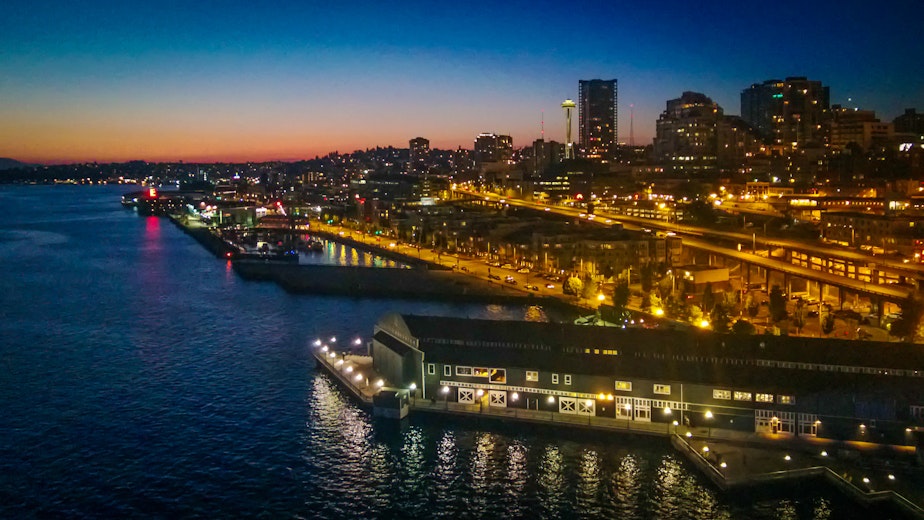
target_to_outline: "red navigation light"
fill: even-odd
[[[157,192],[156,188],[152,188],[149,188],[148,194],[150,198],[157,198]]]
[[[230,252],[226,252],[226,258],[232,258],[232,253]]]
[[[583,198],[583,195],[579,193],[575,195],[575,199],[580,200],[584,199]]]

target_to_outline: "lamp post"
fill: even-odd
[[[707,410],[704,415],[705,418],[707,422],[707,439],[712,437],[711,436],[711,430],[712,420],[714,416],[712,412],[708,410]]]
[[[663,413],[666,418],[666,431],[669,436],[670,432],[670,424],[671,426],[670,418],[672,414],[672,411],[670,407],[666,406],[665,406],[663,410]]]
[[[412,402],[415,407],[416,405],[416,391],[417,387],[416,383],[412,382],[409,387],[410,393],[412,397]]]
[[[443,386],[441,390],[442,394],[443,392],[445,409],[448,410],[448,395],[450,390],[448,386]]]

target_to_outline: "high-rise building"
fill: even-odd
[[[616,79],[608,80],[579,80],[579,132],[580,144],[584,157],[597,160],[611,160],[616,150],[617,134],[617,104],[618,96]]]
[[[723,108],[704,94],[686,91],[680,97],[666,102],[666,108],[656,123],[656,135],[653,145],[655,158],[676,173],[694,174],[703,171],[733,170],[742,165],[748,157],[760,149],[759,139],[750,127],[737,117],[724,115]]]
[[[875,145],[887,145],[894,136],[893,123],[882,123],[871,110],[861,110],[854,108],[844,108],[839,105],[834,105],[829,112],[827,122],[829,143],[831,150],[842,150],[852,144],[858,147],[863,151],[867,151]]]
[[[918,114],[914,108],[905,109],[904,114],[897,117],[893,120],[894,128],[895,132],[906,134],[914,134],[918,136],[924,136],[924,114]]]
[[[429,140],[422,137],[417,137],[409,141],[409,154],[408,173],[415,173],[420,174],[426,172],[429,159],[430,145]]]
[[[829,108],[830,89],[819,82],[804,77],[789,77],[784,80],[771,80],[753,84],[741,93],[741,117],[761,134],[770,143],[786,149],[822,144],[824,133],[822,126],[825,111]]]
[[[512,155],[512,137],[505,135],[499,135],[491,133],[482,133],[477,136],[474,142],[474,161],[477,168],[490,168],[502,164],[506,164],[510,159]]]

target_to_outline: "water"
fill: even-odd
[[[368,337],[378,316],[391,311],[499,318],[524,316],[521,308],[290,295],[269,283],[247,282],[163,218],[141,217],[119,207],[119,195],[131,188],[63,186],[0,186],[0,263],[0,453],[0,518],[99,517],[431,518],[750,518],[813,519],[865,517],[864,512],[826,488],[797,490],[784,496],[762,493],[720,494],[661,441],[421,417],[406,427],[372,420],[315,370],[308,343],[323,332],[344,340]],[[333,247],[332,264],[353,253]]]

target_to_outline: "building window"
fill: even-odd
[[[774,401],[774,394],[758,393],[756,395],[756,400],[757,402],[766,403],[773,403]]]
[[[564,377],[564,384],[567,385],[571,385],[572,383],[572,376],[569,374],[565,374]]]
[[[427,366],[427,371],[428,375],[435,375],[436,373],[436,365],[433,363],[429,363]]]
[[[552,376],[552,384],[558,384],[559,382],[559,375],[553,373]]]
[[[629,381],[616,381],[615,384],[615,389],[618,391],[632,391],[632,383]]]
[[[539,374],[538,371],[526,371],[526,381],[529,382],[538,382],[539,378]]]
[[[444,365],[444,369],[443,372],[444,376],[448,376],[447,377],[452,375],[452,369],[451,365]]]
[[[734,400],[741,401],[751,401],[752,397],[752,393],[750,392],[736,391],[734,393]]]
[[[731,391],[729,390],[713,389],[713,399],[731,400],[732,396]]]
[[[491,369],[489,377],[489,382],[492,383],[506,384],[506,369]]]
[[[662,384],[654,384],[653,389],[654,394],[671,395],[671,386]]]
[[[790,405],[794,404],[795,401],[794,396],[788,395],[779,395],[778,397],[779,401],[778,400],[779,404],[783,404]]]
[[[910,405],[910,413],[913,418],[920,419],[924,419],[924,406],[916,405]]]
[[[471,376],[472,374],[472,369],[471,367],[463,366],[456,366],[455,370],[456,374],[456,376]]]

